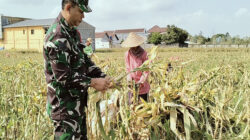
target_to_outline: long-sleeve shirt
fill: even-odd
[[[147,80],[149,73],[150,72],[144,72],[138,71],[136,72],[131,73],[127,76],[127,80],[130,81],[134,80],[137,83],[141,83],[140,86],[139,90],[139,94],[144,94],[149,93],[150,87],[150,85]],[[140,56],[142,57],[137,57],[133,55],[133,54],[129,52],[131,51],[127,51],[125,54],[125,59],[126,71],[129,72],[133,71],[136,68],[140,66],[148,59],[147,53],[145,50],[144,53]]]
[[[84,48],[84,53],[85,53],[89,56],[91,56],[93,53],[93,49],[91,45],[87,46]]]
[[[105,77],[106,76],[87,56],[83,51],[84,45],[81,44],[80,37],[79,33],[75,27],[70,27],[60,13],[56,20],[51,26],[48,31],[46,35],[44,45],[43,52],[45,63],[45,73],[47,85],[47,111],[50,117],[55,120],[62,120],[68,118],[73,118],[85,115],[84,114],[84,108],[87,104],[88,88],[91,82],[91,78]]]

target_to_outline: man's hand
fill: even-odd
[[[113,88],[113,81],[111,77],[107,76],[108,77],[104,77],[108,80],[109,84],[108,88]]]
[[[93,78],[92,77],[90,86],[94,88],[98,91],[100,91],[104,92],[109,88],[110,84],[110,79],[108,78]]]

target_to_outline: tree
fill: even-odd
[[[153,43],[155,45],[161,44],[162,40],[162,35],[160,33],[156,32],[151,34],[150,34],[148,38],[148,42],[151,43]]]
[[[197,43],[200,44],[205,44],[207,39],[204,37],[202,31],[200,31],[199,35],[197,37]]]
[[[232,43],[232,39],[229,33],[228,32],[225,34],[216,34],[212,36],[212,40],[213,44],[231,44]]]
[[[189,41],[193,43],[197,43],[198,38],[196,34],[195,36],[189,35]]]
[[[244,44],[244,40],[239,37],[241,36],[236,36],[232,38],[233,45],[234,44],[240,45]]]
[[[174,25],[168,25],[167,27],[167,31],[162,37],[162,42],[163,40],[166,44],[170,44],[177,43],[184,44],[184,43],[188,37],[188,32],[182,29],[177,27]]]

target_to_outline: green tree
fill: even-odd
[[[228,32],[225,34],[226,40],[225,44],[230,44],[231,46],[232,42],[232,37],[231,36]]]
[[[228,32],[225,34],[216,34],[212,36],[212,43],[215,44],[232,44],[232,39],[229,33]]]
[[[197,43],[198,37],[197,39],[197,35],[191,36],[193,35],[189,35],[189,38],[190,42],[195,43]]]
[[[241,39],[240,36],[236,36],[232,38],[233,44],[235,44],[240,45],[245,44],[244,41],[244,39]]]
[[[148,43],[153,43],[155,45],[161,44],[162,40],[162,35],[160,33],[156,32],[155,33],[151,33],[148,37]]]
[[[207,40],[206,37],[204,37],[202,32],[201,31],[197,37],[197,43],[200,44],[205,44]]]
[[[166,43],[166,44],[170,44],[177,43],[184,44],[185,40],[186,41],[188,37],[188,32],[182,29],[177,27],[174,25],[168,25],[167,27],[167,31],[162,37],[162,41]]]

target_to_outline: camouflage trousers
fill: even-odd
[[[87,140],[87,133],[86,120],[86,116],[82,117],[80,117],[76,119],[68,119],[57,121],[59,120],[53,120],[54,125],[55,129],[55,140]]]

